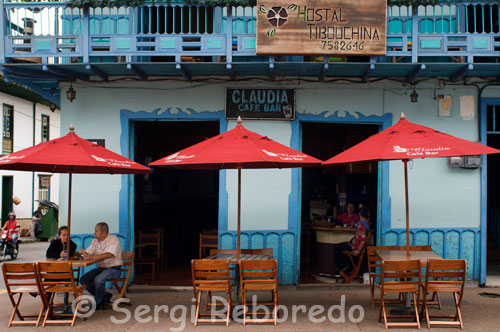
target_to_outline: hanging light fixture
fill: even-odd
[[[67,99],[71,102],[75,99],[76,95],[76,91],[74,90],[72,86],[72,82],[70,82],[70,87],[66,92]]]
[[[412,93],[410,95],[410,99],[412,103],[417,103],[418,101],[418,92],[417,94],[416,90],[414,85]]]

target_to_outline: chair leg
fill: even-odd
[[[46,324],[49,316],[52,315],[52,308],[53,302],[55,295],[55,293],[50,293],[49,298],[48,305],[42,326],[45,327]]]
[[[417,322],[417,326],[419,330],[420,328],[420,322],[418,310],[417,301],[417,295],[416,293],[412,293],[413,300],[415,311],[415,317]]]
[[[17,301],[14,301],[14,298],[12,298],[12,302],[14,306],[9,322],[8,327],[11,327],[15,318],[17,312],[19,319],[23,320],[23,316],[20,313],[18,309],[20,301],[21,301],[22,293],[20,293]]]
[[[197,326],[199,317],[200,306],[201,296],[201,291],[198,291],[197,297],[196,300],[196,306],[195,319],[194,326]]]
[[[242,290],[242,296],[243,314],[243,324],[245,327],[246,323],[246,316],[248,308],[246,298],[246,292]]]
[[[370,279],[370,291],[371,301],[372,309],[376,308],[375,307],[374,292],[375,285],[374,284],[374,280],[373,283]]]
[[[456,317],[460,325],[460,328],[463,329],[463,324],[461,312],[460,308],[460,304],[457,297],[457,293],[455,292],[453,293],[456,307]]]
[[[385,326],[385,328],[388,329],[387,314],[386,316],[385,305],[384,298],[385,297],[381,296],[381,312],[382,310]]]

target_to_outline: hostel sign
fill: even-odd
[[[344,55],[385,55],[386,49],[386,20],[387,0],[257,0],[257,33],[256,50],[257,54],[279,54]]]
[[[294,89],[226,89],[226,118],[231,119],[239,116],[243,119],[278,119],[291,120],[295,119],[295,100]]]

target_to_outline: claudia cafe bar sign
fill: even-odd
[[[387,0],[257,0],[257,31],[256,50],[257,54],[284,54],[289,55],[294,54],[329,55],[333,54],[348,55],[385,55],[386,49],[386,20]]]
[[[226,91],[226,118],[231,119],[235,119],[239,116],[243,119],[262,119],[291,120],[295,119],[295,93],[294,89],[228,89]]]

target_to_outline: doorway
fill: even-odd
[[[486,284],[500,286],[500,192],[497,190],[500,185],[500,174],[497,172],[500,167],[500,154],[487,155],[487,241]],[[496,117],[500,116],[500,105],[486,105],[487,118],[486,116],[487,124],[487,145],[494,148],[500,149],[500,120]]]
[[[333,246],[329,244],[324,244],[321,240],[317,241],[317,226],[333,227],[332,221],[335,221],[335,209],[337,215],[346,212],[348,203],[354,204],[356,215],[361,204],[370,210],[370,226],[373,231],[377,229],[378,162],[358,163],[345,164],[329,167],[314,167],[302,169],[301,263],[301,283],[329,282],[328,277],[333,276]],[[364,140],[379,131],[380,125],[360,124],[316,123],[302,123],[302,151],[321,160],[326,160]],[[369,243],[376,243],[375,234]],[[332,234],[324,235],[330,239]],[[344,239],[340,242],[348,241]]]
[[[135,175],[134,230],[137,244],[139,234],[157,232],[158,228],[163,230],[163,266],[155,282],[152,282],[152,272],[145,266],[138,272],[136,267],[135,283],[142,283],[173,286],[187,286],[191,284],[190,261],[198,258],[199,234],[206,230],[216,229],[218,225],[219,187],[219,172],[206,170],[174,170],[154,168],[152,175]],[[151,162],[202,141],[206,138],[219,134],[219,121],[136,121],[134,125],[134,134],[135,160],[146,165]],[[155,248],[141,248],[142,255],[151,256],[156,255]]]
[[[12,210],[13,206],[12,202],[13,192],[13,176],[2,176],[2,212],[1,210],[2,226],[3,226],[8,219],[8,213]]]

